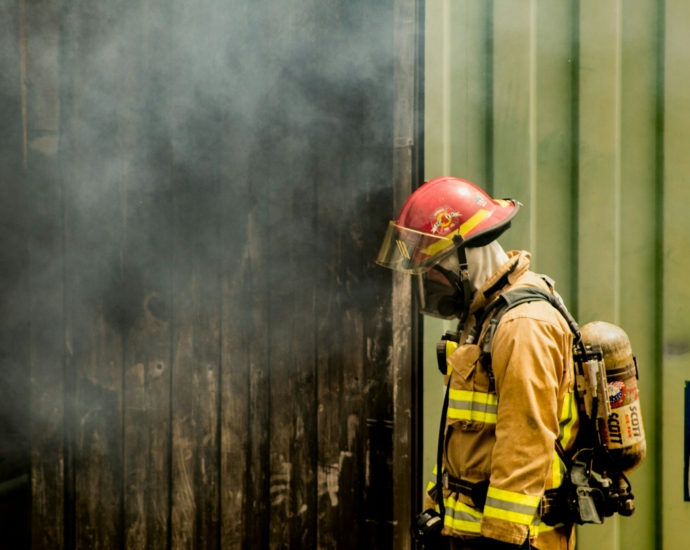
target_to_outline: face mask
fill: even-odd
[[[457,254],[453,253],[439,263],[427,272],[415,276],[416,282],[416,291],[420,312],[425,315],[443,319],[452,320],[460,316],[464,302],[464,292],[458,275],[460,267]]]

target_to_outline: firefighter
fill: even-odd
[[[396,221],[391,221],[376,263],[413,275],[421,313],[434,317],[459,320],[458,332],[441,346],[447,360],[441,362],[447,387],[438,453],[442,467],[429,485],[417,535],[427,548],[436,548],[440,542],[451,549],[536,548],[543,550],[574,548],[574,530],[571,524],[546,525],[540,521],[544,508],[544,492],[561,485],[566,468],[561,454],[571,449],[578,427],[572,364],[573,335],[564,317],[546,301],[527,302],[504,312],[497,325],[483,314],[507,291],[531,286],[553,294],[553,282],[530,271],[530,254],[525,251],[504,252],[496,240],[509,227],[521,204],[512,200],[494,200],[479,187],[459,178],[441,177],[425,183],[409,197]]]

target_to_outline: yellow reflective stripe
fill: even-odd
[[[498,399],[496,395],[487,393],[464,390],[457,390],[451,389],[450,392],[449,398],[453,400],[464,401],[470,401],[478,403],[493,405],[498,405]]]
[[[537,509],[541,501],[541,497],[534,496],[500,489],[493,487],[489,487],[487,494],[487,498],[492,498],[500,501],[526,506],[535,510]]]
[[[451,340],[447,340],[445,348],[446,358],[446,362],[450,355],[456,351],[459,346],[458,343]],[[446,376],[450,376],[452,372],[452,367],[447,361],[447,367]]]
[[[550,531],[557,527],[548,525],[541,523],[537,525],[530,525],[529,529],[530,537],[536,537],[543,533]]]
[[[577,413],[577,403],[572,392],[568,392],[564,397],[559,422],[559,440],[564,450],[568,446],[571,440],[574,426],[578,418]],[[552,487],[556,488],[562,484],[566,469],[557,452],[554,451],[554,456],[552,468]]]
[[[427,493],[429,492],[435,487],[438,469],[437,468],[437,464],[435,464],[433,468],[432,473],[434,481],[429,481],[427,485],[426,491]]]
[[[444,499],[444,503],[446,507],[446,514],[444,520],[444,525],[453,529],[473,533],[480,533],[481,529],[481,525],[482,513],[467,505],[454,499],[449,497]]]
[[[448,417],[454,419],[469,420],[496,424],[497,418],[498,399],[496,395],[480,392],[476,392],[464,390],[456,390],[450,389],[449,399]]]
[[[497,415],[480,411],[476,411],[463,409],[459,409],[448,407],[448,417],[457,420],[461,420],[481,422],[491,424],[495,424],[497,421]]]
[[[459,227],[459,228],[420,251],[427,256],[432,256],[453,245],[452,238],[458,234],[462,236],[463,238],[489,216],[491,212],[487,210],[480,209]]]
[[[554,449],[554,453],[552,467],[552,488],[560,487],[562,483],[565,472],[565,468],[557,452]]]
[[[484,513],[488,517],[499,519],[528,526],[532,524],[539,505],[542,498],[500,489],[493,487],[489,487]]]
[[[484,514],[489,517],[523,525],[531,525],[533,519],[532,515],[525,514],[493,507],[493,506],[486,505],[484,509]]]
[[[453,246],[452,237],[457,235],[459,230],[456,230],[445,237],[441,238],[432,244],[421,250],[421,253],[429,256],[433,256],[437,254],[447,248]]]
[[[396,243],[401,256],[404,258],[409,260],[410,258],[409,252],[408,252],[406,244],[401,240],[400,239],[396,239]]]
[[[450,389],[448,414],[449,418],[465,420],[472,420],[492,423],[496,423],[497,417],[497,409],[498,401],[495,395],[488,394],[480,392],[475,392],[463,390],[454,390]]]
[[[568,446],[572,437],[572,432],[578,417],[577,412],[577,404],[573,392],[568,392],[564,397],[561,413],[559,439],[563,447],[565,450]]]
[[[488,210],[481,209],[478,211],[465,222],[460,226],[459,231],[460,235],[464,237],[468,233],[471,231],[491,214]]]

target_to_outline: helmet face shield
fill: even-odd
[[[415,275],[427,272],[434,265],[455,250],[455,244],[451,238],[432,235],[403,227],[391,221],[389,225],[376,261],[381,266]]]

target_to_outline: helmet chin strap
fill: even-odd
[[[460,284],[462,287],[462,304],[459,319],[458,333],[460,333],[464,328],[465,323],[469,315],[469,310],[472,297],[472,292],[470,282],[470,277],[465,248],[461,246],[457,248],[457,252],[460,266],[459,274]]]

